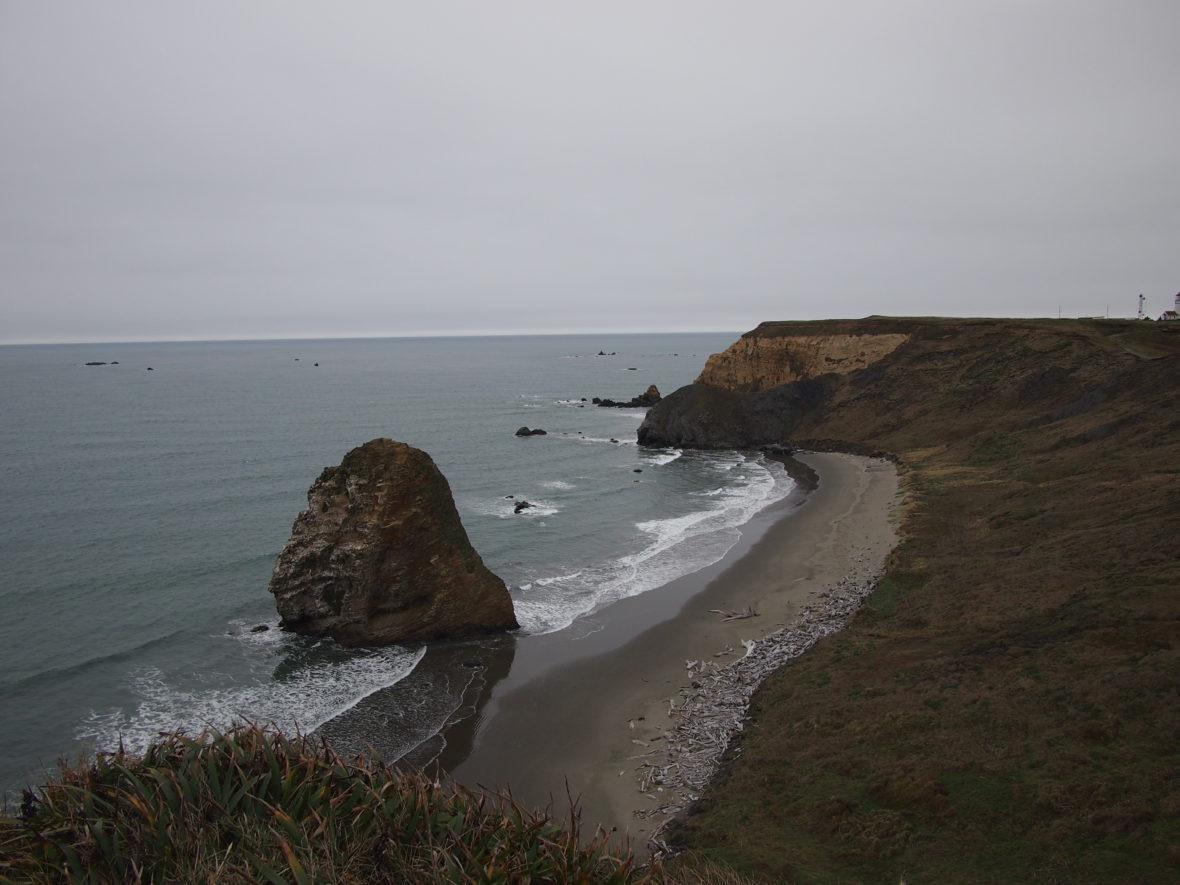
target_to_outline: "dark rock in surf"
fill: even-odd
[[[547,431],[538,428],[534,429],[531,429],[526,426],[521,426],[515,433],[516,436],[521,437],[547,435]]]
[[[524,510],[532,508],[533,506],[530,502],[522,500],[516,503],[514,507],[514,513],[518,514]]]
[[[623,402],[605,398],[593,397],[592,403],[601,407],[628,408],[649,408],[660,402],[662,398],[658,388],[654,385],[650,385],[644,393],[634,397],[629,401]]]
[[[349,452],[339,466],[326,468],[308,491],[308,508],[297,516],[289,542],[279,556],[269,584],[285,629],[316,636],[328,636],[345,645],[372,645],[468,637],[512,629],[518,626],[506,585],[487,568],[467,538],[445,478],[426,452],[389,439],[375,439]]]

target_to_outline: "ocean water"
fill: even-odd
[[[0,347],[0,760],[0,784],[9,789],[40,781],[58,758],[117,747],[141,748],[160,732],[220,727],[244,720],[347,735],[357,745],[413,747],[430,738],[462,695],[441,670],[425,668],[422,646],[350,650],[281,632],[266,582],[317,473],[368,439],[387,435],[427,450],[446,475],[473,545],[512,589],[523,638],[573,629],[592,612],[714,562],[736,542],[741,524],[790,491],[791,480],[755,453],[707,453],[640,449],[634,437],[644,410],[596,408],[582,398],[629,399],[655,383],[665,395],[698,375],[707,355],[729,346],[735,334],[619,335],[21,346]],[[385,715],[373,724],[358,704],[380,696]],[[517,438],[521,425],[544,428],[547,436]],[[399,739],[365,733],[375,728],[404,731]],[[535,506],[516,515],[512,505],[523,497]]]

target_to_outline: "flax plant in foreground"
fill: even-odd
[[[122,751],[100,754],[86,764],[62,765],[56,779],[36,791],[26,790],[19,814],[0,817],[0,882],[142,883],[356,883],[399,882],[498,883],[502,882],[645,883],[657,881],[658,870],[639,868],[631,857],[610,853],[603,834],[584,844],[578,837],[576,812],[564,828],[537,812],[524,811],[507,796],[491,796],[394,769],[378,759],[343,760],[326,742],[301,736],[293,738],[250,725],[223,732],[208,731],[192,738],[179,733],[160,736],[141,756]]]

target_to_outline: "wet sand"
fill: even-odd
[[[509,792],[524,805],[549,809],[559,820],[566,815],[571,797],[579,803],[584,835],[601,827],[641,850],[661,818],[638,819],[634,812],[652,807],[653,799],[640,792],[635,758],[647,742],[659,741],[669,726],[670,701],[690,679],[685,662],[738,660],[744,653],[742,640],[755,640],[791,624],[824,590],[866,564],[882,564],[896,542],[891,515],[899,496],[896,473],[889,463],[836,453],[809,453],[796,456],[819,477],[814,490],[792,496],[762,512],[744,528],[742,540],[721,562],[653,591],[622,601],[562,632],[518,641],[510,673],[494,686],[477,714],[462,725],[462,734],[447,737],[453,752],[443,754],[442,765],[461,783]],[[756,610],[755,617],[727,620],[716,611],[741,613]]]

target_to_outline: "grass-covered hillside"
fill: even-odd
[[[803,416],[784,443],[885,452],[897,460],[910,500],[888,575],[847,630],[829,638],[763,686],[735,759],[679,833],[680,842],[746,870],[793,882],[969,883],[974,882],[1180,882],[1180,322],[888,320],[913,337],[882,361],[850,375],[825,378],[823,403]],[[826,324],[766,324],[751,335],[803,334]]]

